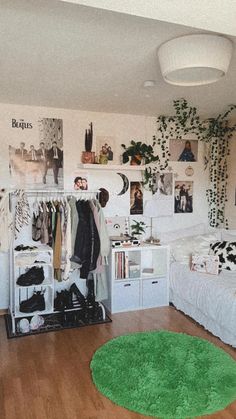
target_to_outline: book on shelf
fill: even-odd
[[[142,275],[146,277],[151,276],[153,276],[154,273],[154,269],[152,268],[144,268],[142,271]]]
[[[126,266],[128,262],[126,259],[126,256],[124,251],[120,251],[115,254],[115,278],[118,279],[122,279],[126,278]]]

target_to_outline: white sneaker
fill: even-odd
[[[30,325],[30,329],[32,330],[36,330],[40,328],[44,323],[44,318],[41,316],[37,314],[36,314],[31,318]]]
[[[25,333],[29,333],[30,331],[30,325],[28,319],[24,318],[22,319],[18,322],[17,327],[18,332]]]

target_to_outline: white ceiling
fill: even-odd
[[[155,116],[172,112],[172,100],[183,96],[199,108],[202,115],[207,116],[221,112],[227,104],[236,103],[236,53],[235,50],[227,76],[216,83],[201,87],[176,87],[167,84],[163,81],[157,59],[157,47],[166,40],[191,33],[202,33],[202,30],[142,17],[74,4],[67,1],[45,0],[0,0],[0,102],[110,112],[151,115]],[[142,87],[143,82],[148,79],[156,80],[156,86],[151,91]],[[232,36],[230,37],[236,45],[236,37]]]

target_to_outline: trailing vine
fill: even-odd
[[[232,136],[234,131],[236,131],[236,125],[230,125],[228,119],[232,111],[236,109],[236,105],[230,105],[226,111],[215,118],[210,118],[203,121],[197,113],[196,107],[191,107],[185,99],[174,100],[173,104],[175,111],[175,116],[164,116],[162,115],[157,118],[157,134],[154,139],[154,144],[158,146],[160,151],[160,160],[158,166],[145,168],[144,175],[144,182],[152,191],[154,178],[154,173],[168,169],[170,155],[169,148],[169,141],[172,139],[182,139],[188,134],[194,134],[197,139],[205,142],[209,149],[209,156],[205,162],[209,169],[209,186],[207,190],[207,197],[209,208],[208,216],[210,225],[214,227],[224,226],[228,228],[228,223],[225,217],[225,204],[227,201],[227,181],[228,177],[227,170],[227,157],[229,154],[229,140]]]

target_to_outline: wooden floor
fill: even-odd
[[[8,340],[6,336],[4,319],[0,317],[0,419],[139,419],[145,417],[117,406],[100,394],[94,386],[91,380],[89,365],[92,357],[97,348],[113,337],[129,332],[166,329],[171,331],[182,332],[205,338],[221,347],[236,359],[236,351],[219,340],[172,307],[168,307],[114,315],[112,323],[62,331]],[[207,418],[236,419],[236,401],[223,411],[216,414],[207,416]]]

